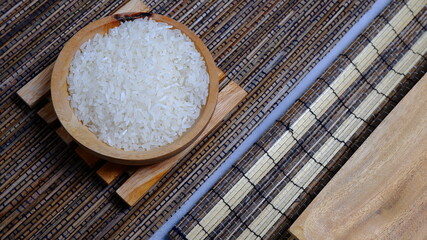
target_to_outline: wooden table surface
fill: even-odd
[[[290,231],[299,239],[427,239],[427,93],[427,74],[418,83],[379,126],[320,193],[291,227]]]

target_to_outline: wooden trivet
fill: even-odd
[[[244,98],[248,94],[238,85],[232,81],[220,91],[216,108],[212,117],[206,128],[198,138],[187,148],[180,153],[160,163],[147,166],[140,167],[120,165],[108,162],[104,162],[97,172],[97,174],[105,183],[109,184],[126,172],[131,176],[126,182],[121,185],[117,191],[118,195],[129,205],[132,206],[140,199],[182,158],[187,154],[205,137],[222,122],[222,121]],[[26,102],[28,106],[32,108],[43,99],[47,99],[48,102],[36,113],[49,124],[57,122],[58,120],[51,102],[50,101],[50,78],[54,64],[52,63],[17,92],[22,100]],[[149,11],[150,9],[138,0],[131,0],[115,13]],[[92,155],[79,146],[74,150],[85,162],[91,168],[95,167],[102,159]],[[66,144],[71,144],[73,139],[62,126],[56,129],[56,132]],[[219,82],[225,78],[225,74],[218,68]]]

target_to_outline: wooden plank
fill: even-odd
[[[49,92],[50,88],[50,79],[52,72],[54,64],[55,63],[52,63],[46,68],[37,75],[23,87],[17,92],[18,96],[30,107],[32,108],[33,107]]]
[[[183,157],[206,136],[214,129],[215,129],[224,118],[242,101],[247,94],[240,86],[233,82],[230,82],[219,94],[218,99],[218,103],[212,118],[205,130],[202,133],[191,145],[182,152],[160,163],[139,168],[117,191],[118,195],[128,204],[132,206],[140,199],[144,196],[147,191],[156,183]]]
[[[57,129],[56,130],[57,135],[67,144],[70,144],[73,140],[73,139],[65,129],[65,128],[61,126]]]
[[[40,116],[46,123],[50,124],[56,121],[57,119],[57,117],[54,110],[52,102],[49,102],[37,112],[38,116]]]
[[[102,160],[98,157],[91,154],[85,150],[81,147],[77,147],[75,150],[76,154],[91,168],[95,167],[97,163],[101,161]]]
[[[427,94],[427,75],[425,75],[386,118],[326,186],[290,228],[290,232],[299,239],[423,239],[427,234],[427,170]]]
[[[219,80],[219,84],[220,83],[225,79],[226,75],[225,74],[221,69],[217,68]]]
[[[128,3],[123,6],[118,10],[114,13],[136,12],[149,12],[151,9],[147,6],[140,0],[130,0]]]
[[[109,184],[129,169],[131,168],[135,168],[135,167],[123,165],[107,162],[97,171],[97,175],[107,184]]]

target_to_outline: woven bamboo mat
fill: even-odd
[[[171,237],[178,239],[265,239],[276,238],[286,236],[286,230],[315,196],[397,103],[424,74],[427,69],[427,26],[426,1],[410,0],[407,2],[393,1],[315,83],[262,137],[227,173],[181,221],[170,233]]]
[[[15,92],[42,70],[54,61],[62,46],[75,32],[91,21],[111,13],[123,5],[123,1],[101,1],[91,2],[76,0],[68,1],[45,0],[37,1],[2,2],[0,22],[0,82],[0,150],[1,154],[0,183],[0,238],[78,238],[94,239],[105,238],[146,238],[159,228],[212,173],[333,46],[368,9],[374,1],[242,1],[169,1],[161,3],[146,2],[154,12],[167,15],[187,25],[202,38],[214,56],[217,63],[227,74],[228,78],[222,82],[221,87],[233,80],[249,92],[248,96],[233,114],[189,154],[142,199],[133,207],[129,208],[113,193],[126,180],[122,177],[106,187],[96,176],[96,166],[93,170],[86,167],[74,152],[73,146],[67,146],[57,137],[51,126],[47,126],[36,114],[42,103],[31,110],[16,96]]]

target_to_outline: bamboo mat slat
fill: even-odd
[[[76,0],[70,1],[45,0],[41,1],[23,1],[5,4],[7,11],[1,16],[0,39],[0,143],[1,161],[0,238],[72,238],[98,239],[103,238],[147,238],[171,216],[273,109],[316,64],[369,8],[374,1],[249,1],[188,1],[146,2],[154,12],[168,15],[186,24],[200,36],[212,52],[219,67],[225,71],[228,78],[220,85],[222,89],[232,80],[250,93],[236,111],[190,153],[133,207],[129,208],[115,194],[115,190],[126,180],[121,176],[106,187],[96,176],[97,167],[90,171],[74,152],[73,146],[67,146],[56,135],[52,127],[46,125],[36,114],[45,103],[36,103],[34,109],[30,109],[15,95],[18,90],[54,61],[62,46],[76,31],[93,20],[109,14],[123,5],[124,1],[105,1],[91,2]]]
[[[383,12],[334,63],[294,105],[260,139],[174,228],[169,234],[175,239],[231,239],[252,239],[277,238],[286,236],[286,230],[320,190],[396,104],[426,71],[427,35],[425,29],[427,25],[426,2],[411,0],[407,2],[393,1]]]

